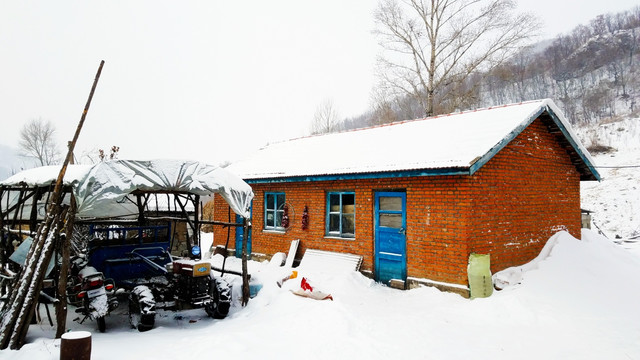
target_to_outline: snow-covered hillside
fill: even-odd
[[[594,229],[599,230],[610,239],[621,241],[640,238],[640,118],[633,118],[620,121],[576,129],[586,146],[595,145],[612,148],[609,152],[591,154],[602,177],[602,182],[582,182],[581,188],[582,208],[592,211]]]

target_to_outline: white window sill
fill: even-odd
[[[355,237],[343,237],[332,235],[325,235],[324,237],[325,239],[340,240],[346,240],[351,241],[355,240]]]
[[[263,229],[262,231],[263,233],[280,234],[286,234],[286,231],[283,229]]]

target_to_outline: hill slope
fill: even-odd
[[[592,211],[594,229],[600,230],[603,234],[611,239],[627,240],[640,238],[640,118],[630,118],[619,121],[598,125],[592,125],[576,129],[586,146],[596,149],[593,145],[597,145],[601,148],[612,147],[609,152],[591,153],[602,177],[602,182],[582,182],[581,187],[582,208]]]

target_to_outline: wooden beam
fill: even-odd
[[[57,295],[59,301],[56,305],[56,321],[57,325],[55,338],[59,338],[66,332],[67,302],[66,289],[70,263],[70,244],[73,234],[74,220],[76,215],[77,205],[74,197],[72,195],[71,199],[70,208],[67,214],[65,226],[65,236],[61,237],[62,240],[59,246],[62,259],[59,272]]]
[[[174,198],[180,207],[182,211],[183,215],[186,220],[188,224],[194,232],[194,236],[198,236],[196,234],[197,229],[195,225],[191,220],[189,217],[188,213],[186,210],[186,204],[183,204],[180,200],[180,196],[175,196]],[[189,252],[193,245],[190,240],[188,236],[187,237],[187,244],[189,248]],[[188,202],[188,197],[187,200]]]
[[[216,221],[206,220],[201,220],[200,223],[204,225],[221,225],[225,227],[242,227],[245,225],[241,223],[227,222]]]

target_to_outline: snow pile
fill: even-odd
[[[538,256],[528,263],[524,264],[524,265],[508,268],[493,275],[493,282],[495,287],[499,290],[507,288],[521,283],[525,273],[537,269],[541,261],[544,261],[550,254],[552,250],[559,240],[563,233],[561,232],[552,236],[545,245]]]
[[[277,287],[277,281],[292,270],[265,262],[248,262],[252,279],[263,284],[262,290],[243,308],[235,301],[228,317],[222,321],[208,318],[202,308],[175,312],[158,311],[155,328],[142,334],[129,327],[125,304],[107,317],[107,333],[97,333],[95,322],[76,323],[69,320],[68,326],[72,331],[92,331],[92,360],[120,358],[158,359],[195,357],[277,359],[299,357],[307,359],[348,358],[387,359],[392,358],[469,359],[622,359],[639,358],[640,310],[636,303],[640,295],[640,258],[592,231],[585,231],[580,242],[564,232],[555,236],[555,245],[524,270],[518,284],[496,292],[489,298],[471,300],[425,287],[406,291],[395,290],[378,284],[356,272],[300,272],[297,277]],[[58,358],[60,341],[51,339],[54,329],[45,322],[31,326],[26,345],[19,351],[2,351],[0,357],[9,360],[23,359],[36,360]],[[319,301],[294,295],[290,290],[299,288],[302,276],[312,281],[315,288],[332,294],[334,301]],[[227,258],[227,267],[239,267],[239,259]],[[234,279],[234,297],[239,282],[238,277],[226,276]],[[222,259],[216,255],[211,261],[216,263]]]

